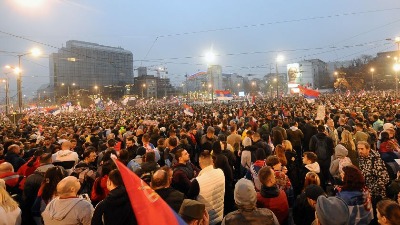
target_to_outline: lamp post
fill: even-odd
[[[276,82],[277,94],[277,99],[279,95],[278,82],[278,78],[279,74],[278,69],[278,63],[282,62],[284,59],[285,58],[281,55],[278,55],[276,59],[276,80],[277,78]]]
[[[5,82],[5,93],[6,105],[5,107],[6,115],[10,114],[9,113],[9,80],[8,78],[4,78],[2,81],[4,84]]]
[[[395,74],[395,81],[396,93],[395,95],[397,100],[398,94],[398,82],[399,84],[398,77],[398,73],[400,70],[400,63],[396,62],[394,65],[393,70],[394,68]]]
[[[96,85],[94,86],[95,92],[95,94],[98,95],[98,91],[99,87]]]
[[[371,75],[372,81],[372,90],[374,91],[375,90],[374,81],[374,73],[375,69],[374,68],[370,68]]]
[[[211,91],[211,99],[212,97],[211,101],[213,105],[214,97],[213,99],[214,95],[214,84],[213,69],[211,65],[215,60],[215,54],[211,51],[207,53],[206,53],[205,57],[209,65],[208,67],[210,74]]]
[[[144,97],[144,90],[146,86],[145,82],[142,86],[142,100]]]
[[[70,99],[70,86],[68,83],[67,88],[67,95],[69,101]],[[75,86],[77,84],[73,83],[72,82],[72,86]],[[60,84],[63,86],[65,86],[65,83]]]
[[[29,52],[22,54],[17,55],[18,57],[18,70],[17,83],[17,87],[18,101],[19,113],[22,113],[23,102],[22,101],[22,77],[21,62],[21,58],[24,56],[31,54],[34,56],[38,56],[41,54],[40,50],[35,48],[36,49],[33,49]]]
[[[274,78],[274,82],[276,83],[277,94],[276,92],[277,96],[278,98],[278,93],[279,95],[278,90],[278,78]],[[271,90],[272,90],[272,89],[271,88]]]

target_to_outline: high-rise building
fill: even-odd
[[[81,41],[71,40],[66,42],[66,46],[62,48],[56,53],[51,54],[49,62],[50,72],[50,87],[54,88],[56,97],[66,93],[66,89],[74,88],[75,89],[84,89],[91,92],[95,89],[101,89],[105,87],[116,86],[123,86],[133,83],[133,56],[131,52],[120,47],[112,47]]]

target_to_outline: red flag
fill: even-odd
[[[319,91],[311,89],[306,88],[300,85],[298,87],[300,92],[305,98],[314,99],[318,97],[320,93]]]
[[[187,225],[169,206],[158,194],[134,173],[130,170],[122,163],[118,159],[114,159],[118,169],[120,172],[127,192],[130,199],[131,205],[136,217],[136,219],[139,225]]]

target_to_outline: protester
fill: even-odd
[[[209,224],[214,225],[222,221],[223,217],[224,207],[225,185],[225,176],[223,171],[218,168],[214,168],[213,161],[209,151],[206,150],[201,153],[199,160],[199,163],[202,170],[199,173],[195,180],[198,184],[200,189],[199,194],[197,197],[197,201],[204,203],[208,212],[209,218]]]
[[[21,210],[18,206],[18,203],[10,196],[6,190],[6,185],[4,180],[0,178],[0,216],[1,220],[0,224],[5,225],[20,225],[21,223]]]
[[[163,167],[159,169],[153,174],[151,182],[151,186],[160,197],[177,213],[179,213],[179,209],[181,208],[182,203],[185,198],[185,195],[181,192],[171,187],[172,173],[173,173],[171,168],[167,167]]]
[[[322,195],[318,197],[315,207],[316,211],[315,216],[315,222],[312,224],[321,225],[349,225],[349,210],[345,202],[339,198],[335,197],[327,197]]]
[[[400,205],[397,203],[393,201],[389,200],[383,200],[377,203],[377,219],[380,225],[399,225],[400,223],[400,219],[399,221],[400,215]]]
[[[77,178],[72,176],[68,176],[63,179],[58,183],[57,187],[57,191],[58,197],[52,200],[46,207],[42,214],[44,225],[51,225],[74,224],[78,224],[87,225],[91,224],[91,221],[94,209],[90,202],[85,199],[77,197],[77,194],[80,188],[80,183]]]
[[[133,212],[129,198],[122,179],[121,175],[119,171],[115,169],[110,172],[108,176],[107,185],[107,189],[110,191],[106,198],[97,205],[94,211],[93,217],[91,221],[91,225],[133,225],[137,224],[136,218]]]
[[[278,225],[280,224],[274,213],[270,209],[266,208],[257,208],[256,204],[257,200],[257,194],[251,181],[243,178],[236,183],[234,193],[234,197],[238,210],[232,212],[225,216],[222,222],[222,225],[244,225],[242,224],[251,225],[256,225],[260,224],[271,225]]]
[[[207,211],[205,208],[205,204],[202,203],[194,200],[189,199],[185,199],[183,202],[181,208],[180,206],[179,214],[185,222],[189,225],[208,225],[209,223],[209,216]]]

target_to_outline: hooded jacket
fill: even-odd
[[[108,196],[96,206],[93,216],[92,223],[90,224],[95,225],[136,225],[137,223],[134,212],[133,212],[130,201],[128,195],[124,186],[120,186],[110,191]]]
[[[335,160],[332,161],[330,167],[330,171],[331,175],[335,177],[339,177],[340,175],[340,173],[343,167],[344,166],[352,164],[351,160],[347,157],[348,153],[348,151],[343,145],[339,144],[335,147]]]
[[[287,198],[285,193],[283,190],[279,190],[277,186],[267,187],[264,185],[262,185],[260,192],[257,193],[257,207],[260,208],[267,208],[271,210],[276,216],[280,224],[286,224],[287,220],[288,220],[289,210],[289,206]]]
[[[58,225],[90,225],[93,212],[93,206],[89,202],[84,199],[75,197],[77,198],[68,198],[64,199],[56,198],[51,201],[46,207],[46,208],[42,214],[43,219],[45,224]]]
[[[306,167],[309,171],[317,173],[317,174],[320,173],[320,167],[318,163],[319,162],[315,162],[310,164],[305,165],[305,169]]]

